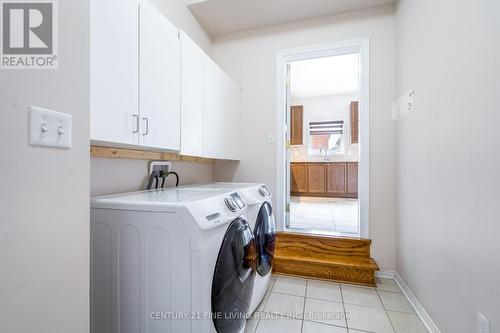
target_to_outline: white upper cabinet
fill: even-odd
[[[226,135],[224,157],[225,159],[236,160],[240,160],[241,134],[241,98],[240,89],[230,78],[226,78],[225,85],[225,105],[224,109],[225,115],[225,137]]]
[[[182,155],[197,156],[203,156],[203,120],[204,98],[204,66],[206,55],[200,47],[183,32],[181,32],[181,148],[180,152]]]
[[[91,50],[91,83],[90,87],[91,95],[90,103],[91,111],[91,140],[124,144],[137,144],[138,136],[138,84],[138,54],[137,50],[138,40],[138,5],[137,0],[122,0],[118,3],[114,0],[91,0],[90,30]]]
[[[208,158],[225,159],[225,151],[224,147],[226,138],[225,131],[225,118],[224,107],[225,101],[224,90],[225,84],[225,74],[211,59],[207,57],[205,62],[204,89],[204,97],[205,105],[203,117],[203,155]]]
[[[128,146],[151,149],[179,151],[181,155],[196,156],[217,159],[239,160],[241,141],[240,89],[203,51],[196,43],[185,34],[180,32],[170,21],[147,0],[91,0],[91,139],[93,143],[119,147]]]
[[[140,142],[141,146],[173,150],[180,150],[180,45],[178,29],[173,25],[151,4],[147,1],[142,1],[140,7],[140,67],[139,82]]]

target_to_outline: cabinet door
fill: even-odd
[[[290,120],[291,124],[290,129],[290,145],[303,145],[303,105],[297,105],[295,106],[291,106],[291,111]]]
[[[346,185],[347,167],[347,163],[327,163],[327,193],[346,193]]]
[[[228,77],[225,78],[225,98],[224,96],[225,103],[224,110],[225,108],[225,151],[224,153],[225,159],[236,160],[240,160],[241,132],[241,109],[240,88]]]
[[[325,163],[308,163],[307,169],[308,171],[308,192],[313,193],[326,193],[326,182]]]
[[[141,125],[140,144],[147,147],[175,150],[179,150],[180,146],[180,48],[179,33],[176,27],[172,24],[151,4],[147,1],[142,1],[140,8],[140,111]]]
[[[358,163],[354,162],[349,162],[347,168],[347,192],[351,194],[357,194],[358,192]]]
[[[306,193],[308,188],[307,183],[307,163],[291,163],[291,192],[300,193]]]
[[[203,117],[203,153],[204,157],[222,159],[224,158],[224,133],[225,129],[224,110],[224,84],[225,74],[207,55],[205,62],[204,93],[205,105]]]
[[[351,144],[354,144],[359,143],[359,121],[358,102],[354,101],[350,103],[350,117],[351,137]]]
[[[116,0],[91,0],[90,31],[91,52],[90,63],[90,114],[91,122],[90,126],[91,140],[113,143],[138,145],[138,42],[138,7],[137,0],[121,0],[118,7]]]
[[[204,96],[203,92],[204,88],[203,84],[205,55],[202,49],[197,46],[185,33],[181,32],[181,148],[180,152],[182,155],[197,156],[203,156],[203,120]]]

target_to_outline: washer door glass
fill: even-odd
[[[212,283],[212,312],[214,325],[217,332],[222,333],[237,333],[244,327],[251,300],[255,278],[256,258],[256,250],[255,241],[249,225],[245,220],[239,218],[232,222],[225,234],[220,251],[219,252]]]
[[[257,272],[262,276],[267,275],[272,269],[272,264],[275,252],[276,236],[275,221],[272,212],[272,207],[268,202],[264,202],[261,207],[258,214],[254,229],[254,234],[257,246]]]

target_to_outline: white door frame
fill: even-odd
[[[277,79],[276,146],[276,181],[276,202],[277,206],[275,210],[278,230],[282,231],[286,229],[285,224],[286,215],[287,185],[285,167],[287,167],[286,155],[287,151],[286,144],[287,137],[286,120],[288,110],[286,110],[286,64],[293,61],[353,53],[360,53],[359,108],[360,130],[359,136],[360,152],[358,185],[360,236],[368,239],[370,235],[369,228],[369,38],[360,39],[303,47],[279,51],[277,55]]]

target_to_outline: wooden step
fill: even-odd
[[[367,239],[348,238],[284,232],[277,235],[276,253],[273,264],[274,273],[322,279],[366,285],[375,286],[375,277],[374,272],[379,269],[375,261],[370,257],[370,247],[371,241]]]
[[[371,240],[367,239],[329,236],[284,232],[280,232],[277,236],[277,251],[284,255],[295,255],[300,253],[300,255],[314,258],[320,255],[327,255],[370,258],[370,248]]]

